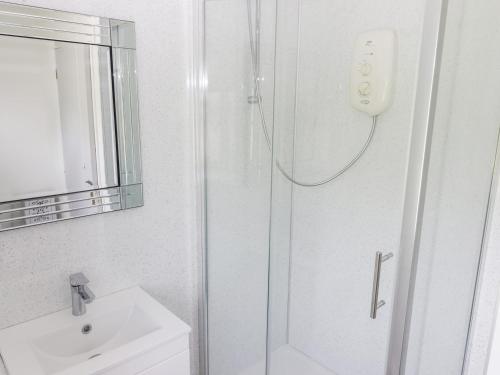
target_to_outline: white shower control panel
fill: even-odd
[[[373,116],[378,115],[387,110],[391,104],[393,95],[397,43],[395,31],[389,30],[374,30],[360,34],[357,39],[355,47],[353,64],[351,75],[351,102],[354,108]]]

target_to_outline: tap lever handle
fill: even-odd
[[[70,285],[74,287],[76,287],[88,284],[89,282],[88,278],[82,273],[80,272],[81,273],[77,273],[70,275]]]

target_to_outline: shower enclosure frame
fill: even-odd
[[[207,246],[207,202],[205,145],[206,141],[205,124],[205,111],[206,87],[207,79],[205,65],[205,0],[192,0],[190,4],[191,8],[190,27],[192,33],[189,33],[192,56],[188,86],[190,93],[190,109],[193,139],[193,149],[195,169],[194,179],[196,184],[195,194],[197,198],[195,203],[196,227],[196,240],[198,272],[198,296],[197,300],[198,308],[197,320],[198,356],[199,375],[209,375],[208,354],[208,286],[207,271],[208,267]]]
[[[404,375],[411,321],[416,272],[418,264],[418,252],[424,207],[434,120],[435,115],[448,2],[448,0],[427,0],[421,46],[416,101],[414,109],[410,150],[407,174],[401,242],[401,252],[399,257],[390,334],[387,373],[391,375]],[[198,330],[200,375],[209,375],[208,338],[208,292],[207,269],[208,264],[206,234],[207,223],[206,212],[207,197],[206,193],[205,122],[205,101],[207,82],[205,63],[205,0],[191,0],[191,43],[192,51],[191,74],[188,82],[191,93],[191,120],[193,127],[196,174],[195,175],[197,200],[196,204],[198,261],[199,267]]]

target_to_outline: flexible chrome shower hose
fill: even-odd
[[[258,71],[256,53],[258,46],[256,46],[253,27],[253,20],[251,14],[251,0],[247,0],[247,5],[248,25],[250,48],[252,70],[255,92],[260,118],[261,126],[269,149],[272,154],[272,141],[269,135],[268,129],[263,108],[263,102],[261,92],[260,81],[258,75]],[[288,174],[277,158],[276,159],[276,166],[286,179],[295,184],[304,187],[315,187],[324,185],[336,179],[352,167],[365,153],[371,143],[376,129],[377,121],[377,116],[373,116],[371,129],[367,139],[358,153],[344,166],[325,179],[314,182],[301,181]]]

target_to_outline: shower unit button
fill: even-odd
[[[369,76],[372,71],[372,65],[366,62],[363,62],[359,67],[359,72],[364,76]]]
[[[353,107],[372,116],[376,116],[384,112],[390,107],[393,95],[394,77],[396,54],[396,35],[394,31],[384,29],[365,32],[358,36],[355,47],[351,75],[351,102]]]
[[[360,96],[366,97],[370,95],[371,91],[371,86],[370,82],[362,82],[359,86],[358,91]]]

